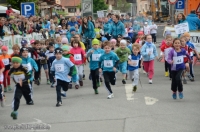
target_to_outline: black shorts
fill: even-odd
[[[105,82],[109,82],[113,85],[115,85],[116,79],[114,70],[113,72],[104,71],[103,74]]]

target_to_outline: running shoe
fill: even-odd
[[[9,86],[7,87],[9,92],[10,91],[13,89]]]
[[[133,92],[136,92],[137,88],[136,84],[133,88]]]
[[[109,99],[114,98],[114,94],[113,93],[109,95],[108,95],[107,99]]]
[[[172,95],[173,99],[177,99],[177,95],[175,91]]]
[[[97,93],[98,95],[98,89],[94,89],[96,95]]]
[[[79,85],[77,83],[75,86],[76,89],[79,89]]]
[[[194,80],[194,78],[190,75],[188,75],[188,78],[191,79],[189,80],[193,82]]]
[[[183,99],[183,93],[181,92],[179,92],[179,98],[182,99]]]
[[[47,79],[47,84],[50,85],[51,84],[49,79]]]
[[[61,96],[66,98],[66,92],[61,92]]]
[[[34,103],[35,102],[31,101],[26,104],[28,105],[34,105]]]
[[[149,83],[150,84],[152,84],[152,80],[150,78]]]
[[[56,107],[62,106],[62,102],[58,101],[60,102],[57,102]]]
[[[100,87],[101,85],[101,83],[99,82],[97,82],[97,87]]]
[[[79,81],[80,86],[83,86],[83,81]]]
[[[13,119],[17,119],[18,113],[17,111],[13,111],[11,114],[11,116]]]
[[[123,84],[126,84],[126,82],[124,78],[122,81]]]
[[[184,77],[183,82],[183,84],[187,84],[187,81]]]
[[[68,84],[68,88],[71,89],[72,89],[72,83],[71,82]]]

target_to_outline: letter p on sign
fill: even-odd
[[[26,15],[27,15],[30,10],[31,12],[32,7],[29,5],[24,5],[25,16]]]
[[[21,3],[21,15],[25,16],[26,17],[34,16],[35,14],[35,3],[31,2],[24,2],[26,3]]]

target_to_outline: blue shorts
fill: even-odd
[[[76,75],[72,75],[71,81],[73,82],[77,82],[79,79],[79,78],[78,74],[74,74]]]
[[[41,64],[41,69],[43,67],[44,70],[48,70],[48,65],[46,64]]]
[[[127,61],[125,62],[119,63],[119,70],[122,74],[126,74],[127,72]]]

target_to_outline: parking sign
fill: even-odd
[[[183,10],[185,7],[185,0],[178,0],[175,7],[177,8],[175,9],[181,10],[179,9]]]
[[[25,3],[21,3],[21,15],[26,16],[24,17],[29,17],[35,15],[35,3],[31,2],[27,2]]]

